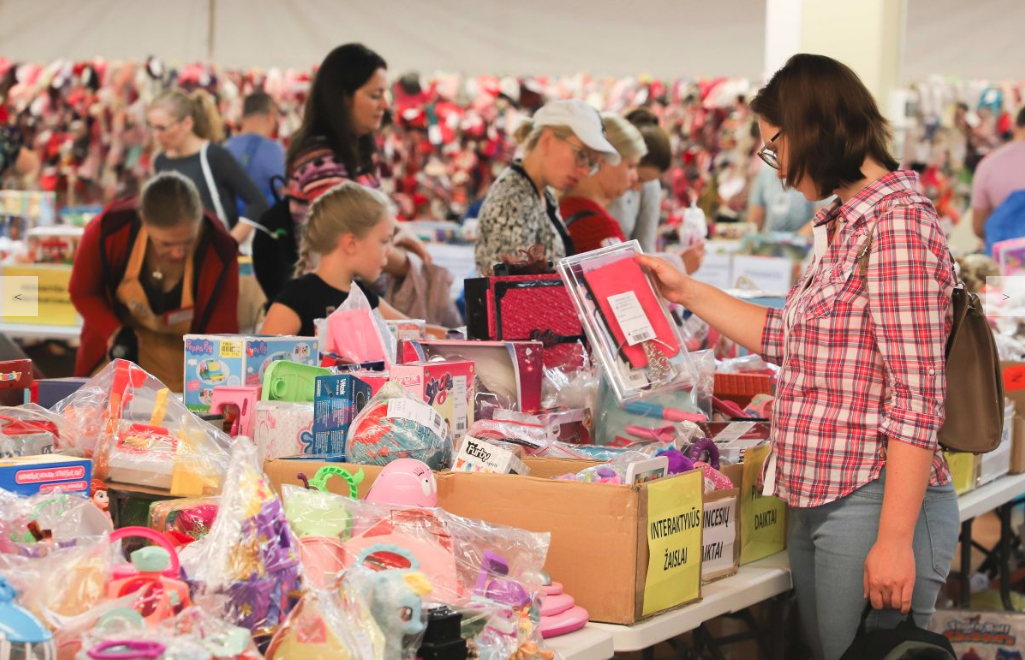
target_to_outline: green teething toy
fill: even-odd
[[[353,499],[358,499],[358,485],[364,481],[365,476],[361,467],[354,476],[345,469],[337,466],[328,465],[320,468],[314,476],[309,482],[311,487],[324,492],[328,492],[327,483],[332,477],[338,477],[346,481],[349,487],[349,497]]]

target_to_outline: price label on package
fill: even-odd
[[[444,433],[448,424],[443,417],[429,405],[411,399],[397,398],[388,402],[387,418],[401,418],[408,419],[428,428],[438,435],[444,438],[448,434]]]
[[[632,290],[608,297],[608,301],[629,346],[634,346],[643,342],[655,339],[656,335],[654,330],[636,295]]]

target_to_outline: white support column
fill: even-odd
[[[892,93],[899,88],[906,20],[906,0],[767,0],[766,25],[766,51],[765,70],[769,75],[780,67],[790,55],[799,52],[824,54],[843,62],[855,71],[873,94],[882,112],[892,119],[900,119]]]

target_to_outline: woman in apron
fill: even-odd
[[[237,305],[239,281],[236,244],[217,219],[205,214],[197,190],[189,179],[174,172],[159,174],[146,185],[140,198],[115,202],[87,226],[75,258],[70,287],[71,300],[83,318],[81,344],[76,361],[76,376],[89,376],[105,366],[113,358],[132,359],[174,391],[182,391],[184,363],[183,336],[187,334],[238,333]]]

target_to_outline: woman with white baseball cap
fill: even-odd
[[[537,244],[545,246],[547,258],[555,260],[574,253],[573,245],[559,212],[557,203],[550,189],[569,190],[581,180],[596,173],[603,162],[615,165],[620,162],[620,155],[605,136],[604,124],[599,112],[579,99],[548,102],[516,131],[516,140],[524,146],[524,157],[512,163],[494,182],[481,209],[475,254],[477,269],[482,274],[490,273],[503,255],[515,255]]]

